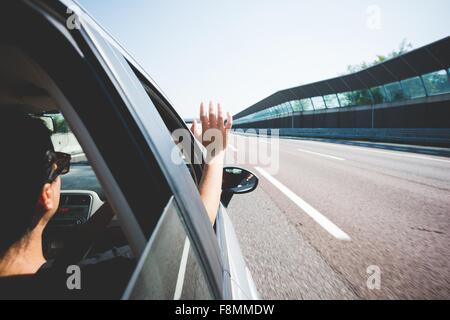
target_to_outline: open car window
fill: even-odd
[[[130,67],[137,77],[148,95],[157,109],[168,130],[172,133],[174,133],[178,130],[184,130],[184,138],[189,136],[190,140],[189,152],[183,152],[184,156],[183,158],[196,184],[198,185],[201,179],[203,172],[203,153],[202,146],[196,143],[195,139],[190,130],[185,122],[172,107],[170,104],[153,86],[131,63],[129,63]],[[178,138],[174,134],[174,141],[182,150],[181,146],[187,147],[187,144],[183,144],[176,140]]]

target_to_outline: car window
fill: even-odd
[[[170,163],[170,156],[174,148],[169,135],[174,128],[167,125],[167,120],[179,119],[175,112],[163,100],[164,111],[170,111],[171,117],[165,118],[159,109],[160,105],[155,105],[149,94],[120,51],[110,43],[93,33],[96,38],[96,43],[102,52],[102,60],[108,61],[108,68],[115,77],[121,96],[132,112],[132,117],[128,119],[128,125],[141,126],[135,137],[145,132],[152,143],[144,138],[139,142],[140,152],[145,152],[146,161],[141,164],[149,166],[154,180],[142,181],[140,191],[144,191],[143,198],[136,199],[132,194],[130,203],[136,200],[147,201],[147,209],[141,212],[138,220],[149,239],[141,256],[140,268],[136,269],[135,285],[130,288],[137,290],[133,296],[151,299],[170,298],[171,293],[175,299],[183,292],[196,292],[191,298],[206,298],[214,291],[214,297],[221,297],[223,282],[219,248],[198,192],[181,164]],[[192,241],[191,254],[187,253],[190,264],[186,264],[185,271],[189,267],[188,273],[176,267],[182,265],[183,253],[188,233]],[[178,282],[178,289],[181,283],[194,283],[193,289],[175,290]],[[204,288],[212,289],[202,294]],[[203,271],[208,274],[207,280],[203,275]],[[186,126],[178,122],[178,128]],[[145,226],[151,221],[151,229]],[[152,146],[150,150],[142,146]],[[169,172],[163,172],[163,170],[174,170]]]
[[[45,230],[43,240],[44,256],[50,261],[58,257],[64,250],[67,243],[66,235],[72,233],[80,226],[86,223],[96,212],[103,203],[107,200],[102,187],[81,146],[61,112],[55,110],[43,113],[29,114],[33,117],[41,119],[51,132],[51,140],[56,151],[70,154],[72,158],[69,173],[60,176],[62,193],[60,198],[59,207],[55,215],[50,221]],[[86,256],[88,259],[113,249],[124,248],[130,246],[115,217],[100,237],[95,240]]]
[[[195,252],[188,237],[181,219],[180,212],[174,198],[171,198],[159,222],[156,230],[149,242],[143,254],[125,294],[124,298],[129,299],[164,300],[171,299],[177,300],[181,299],[186,300],[199,300],[212,299],[213,295],[209,289],[207,283],[205,276],[200,266]]]
[[[185,130],[187,134],[189,134],[192,140],[190,154],[190,159],[188,158],[185,152],[183,158],[184,159],[194,181],[198,186],[203,173],[203,151],[194,140],[193,136],[190,132],[190,130],[185,122],[170,105],[149,82],[144,75],[141,74],[132,64],[128,62],[132,71],[133,71],[151,100],[157,109],[167,128],[172,133],[173,133],[180,129]],[[180,141],[176,141],[174,136],[174,142],[180,147],[186,147],[186,144],[179,144]]]
[[[109,42],[94,28],[88,28],[96,40],[97,45],[103,52],[103,57],[115,63],[111,64],[115,71],[122,80],[121,85],[127,87],[123,88],[127,93],[127,97],[133,105],[142,105],[149,97],[153,105],[156,108],[165,124],[168,131],[171,135],[176,129],[188,129],[184,122],[159,93],[135,67],[122,54],[118,48]],[[195,183],[198,185],[202,175],[202,154],[195,144],[193,139],[191,143],[192,148],[191,157],[185,157],[187,167]],[[178,145],[178,141],[173,141]],[[142,94],[146,94],[145,98]]]
[[[67,153],[71,155],[71,168],[68,174],[61,177],[61,190],[78,190],[93,191],[97,193],[102,201],[105,199],[104,192],[80,144],[76,138],[64,116],[59,112],[56,111],[51,113],[45,113],[42,115],[34,115],[37,117],[41,118],[47,126],[52,132],[51,137],[55,151]]]

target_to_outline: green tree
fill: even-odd
[[[413,47],[412,43],[408,42],[405,38],[400,44],[397,50],[392,51],[386,55],[377,55],[375,60],[370,62],[363,62],[359,64],[353,65],[349,65],[347,68],[347,74],[355,73],[379,64],[402,55],[410,51]],[[372,103],[372,99],[368,90],[359,90],[361,91],[348,92],[344,94],[347,100],[350,101],[351,105],[368,105]],[[380,103],[384,102],[384,95],[381,88],[375,88],[372,92],[373,97],[376,103]]]
[[[412,43],[408,42],[408,40],[407,39],[403,39],[398,48],[398,49],[391,52],[386,55],[377,55],[375,60],[370,62],[363,62],[359,64],[353,65],[349,65],[347,68],[347,74],[357,72],[371,67],[386,61],[390,59],[395,58],[404,54],[410,51],[413,47]]]

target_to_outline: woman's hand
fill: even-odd
[[[227,111],[227,120],[226,125],[223,111],[219,102],[216,109],[212,102],[209,102],[209,112],[207,113],[205,109],[204,103],[201,103],[200,110],[201,129],[194,118],[191,130],[194,135],[202,144],[205,148],[218,139],[223,140],[222,144],[219,143],[215,144],[215,155],[221,154],[227,149],[229,137],[229,132],[232,127],[232,115]],[[214,136],[214,140],[210,139]]]
[[[212,224],[214,225],[219,207],[222,190],[222,186],[224,159],[225,151],[228,145],[229,135],[229,131],[232,127],[232,118],[230,113],[227,113],[227,123],[225,124],[223,112],[219,103],[216,111],[212,102],[210,102],[208,115],[202,102],[200,108],[201,130],[194,119],[191,129],[195,136],[211,154],[207,154],[207,160],[199,186],[200,195]],[[212,142],[223,141],[223,143],[215,143],[212,151],[208,147]]]

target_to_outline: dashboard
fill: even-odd
[[[101,206],[103,202],[99,197],[97,193],[93,191],[77,190],[66,191],[61,191],[60,204],[57,212],[48,225],[66,226],[72,226],[84,224]]]
[[[103,202],[105,198],[103,190],[92,168],[88,162],[79,162],[73,163],[72,161],[70,171],[68,174],[62,176],[61,179],[62,184],[60,189],[69,191],[72,190],[86,190],[95,192]]]
[[[67,239],[77,227],[87,222],[92,215],[104,204],[96,192],[83,190],[61,190],[60,205],[54,217],[49,222],[45,230],[43,238],[44,248],[44,253],[47,259],[51,259],[64,249],[65,243]]]

